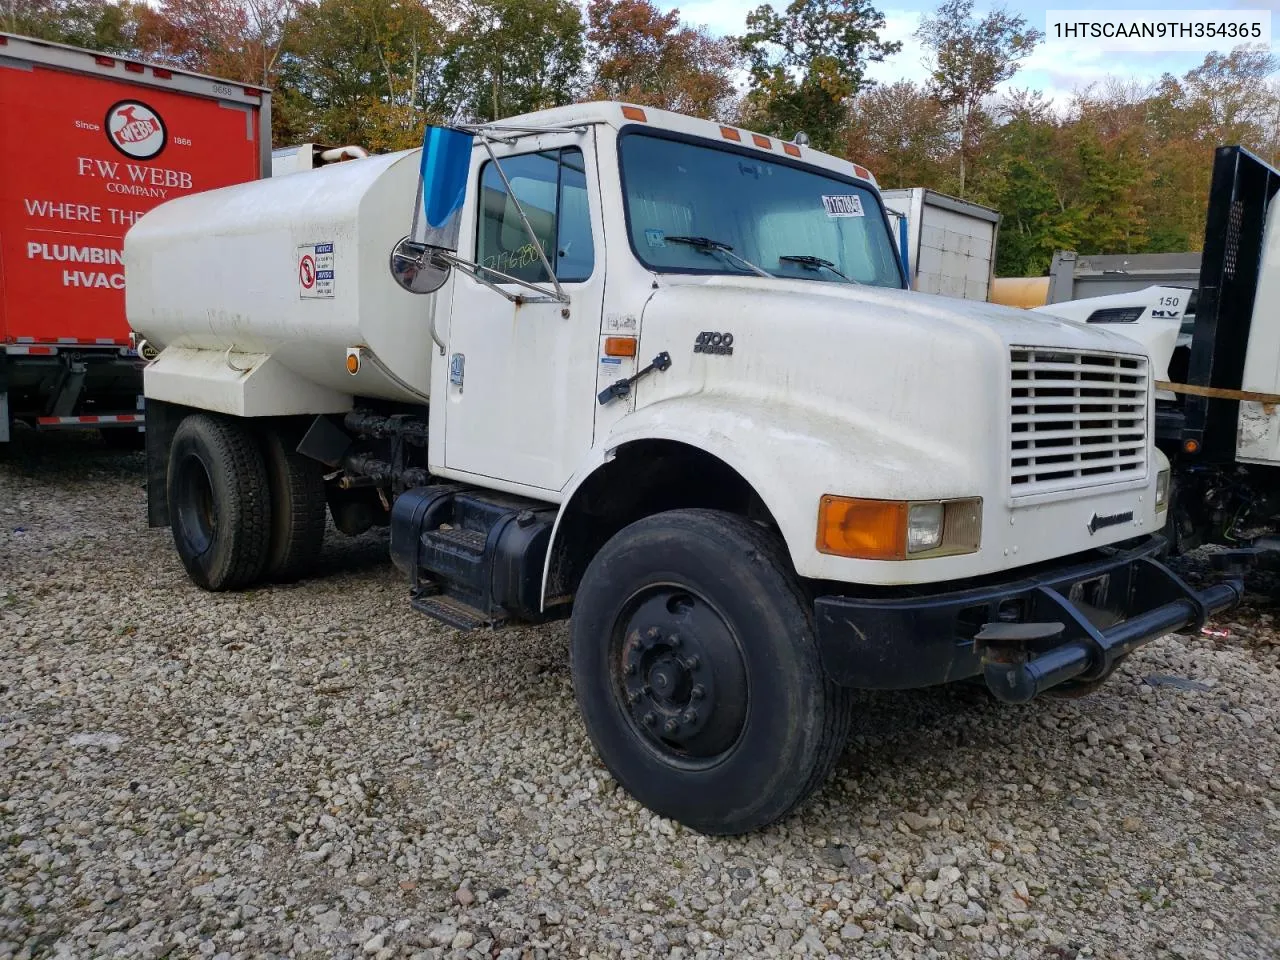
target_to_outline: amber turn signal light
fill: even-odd
[[[907,517],[908,502],[840,497],[828,494],[821,498],[818,517],[817,548],[822,553],[866,559],[903,559],[906,555]]]
[[[981,545],[982,498],[906,501],[853,498],[828,494],[821,497],[818,513],[816,548],[822,553],[858,559],[885,560],[921,559],[977,552]]]

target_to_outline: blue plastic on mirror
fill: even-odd
[[[473,142],[472,135],[448,128],[429,126],[425,131],[420,171],[422,206],[415,218],[414,239],[431,246],[456,251],[460,230],[460,216],[465,194]]]

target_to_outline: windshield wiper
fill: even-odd
[[[860,283],[836,268],[834,263],[823,258],[811,255],[784,255],[777,258],[781,261],[797,263],[815,269],[820,267],[828,270],[845,281],[851,283]]]
[[[732,246],[721,241],[701,236],[668,236],[663,237],[665,241],[686,244],[707,253],[717,252],[723,254],[726,258],[738,262],[759,276],[772,279],[772,275],[734,252]]]

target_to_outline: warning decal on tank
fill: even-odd
[[[297,275],[300,298],[333,298],[335,281],[334,248],[333,243],[317,243],[298,246]]]

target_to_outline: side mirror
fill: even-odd
[[[429,125],[425,130],[420,165],[420,175],[411,234],[397,243],[390,256],[390,270],[397,283],[412,294],[428,294],[440,289],[449,275],[450,265],[439,253],[456,253],[474,136],[462,131]]]
[[[450,265],[435,256],[437,249],[414,240],[410,237],[405,237],[396,244],[391,253],[389,266],[393,277],[402,288],[413,294],[430,294],[440,289],[446,281],[450,272]]]

